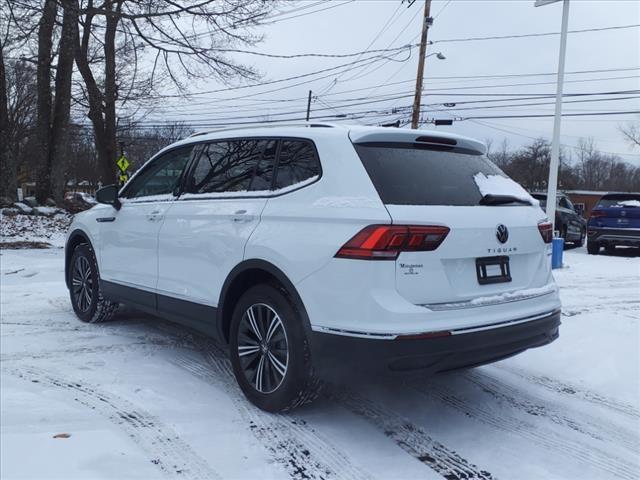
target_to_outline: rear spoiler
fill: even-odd
[[[437,149],[454,149],[482,155],[486,153],[487,149],[485,144],[479,141],[466,137],[455,135],[440,135],[435,133],[417,130],[403,129],[381,129],[376,131],[352,129],[349,133],[349,137],[354,144],[391,144],[395,143],[406,144],[415,144],[433,147]]]

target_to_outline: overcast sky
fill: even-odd
[[[508,99],[523,94],[555,94],[555,75],[518,76],[495,78],[442,78],[554,73],[558,68],[559,35],[495,40],[446,42],[451,39],[553,32],[560,31],[562,2],[534,9],[533,0],[472,1],[468,0],[433,0],[431,14],[435,19],[429,34],[430,45],[427,54],[441,52],[446,60],[431,56],[426,60],[423,103],[434,106],[425,109],[425,118],[440,118],[553,113],[553,97],[496,103],[459,103],[501,98],[487,94],[499,94]],[[264,115],[271,119],[299,118],[305,109],[308,89],[313,90],[312,117],[376,110],[357,121],[362,124],[408,117],[405,113],[390,114],[391,107],[411,106],[416,72],[418,49],[395,52],[392,60],[379,60],[369,65],[342,73],[338,70],[283,83],[208,94],[202,92],[226,87],[214,81],[195,83],[192,91],[199,94],[174,106],[169,102],[160,119],[183,119],[196,122],[253,121]],[[277,21],[260,28],[265,41],[252,49],[260,52],[286,55],[308,53],[341,54],[377,49],[386,49],[418,43],[424,2],[417,0],[410,6],[397,0],[333,0],[325,3],[335,8],[309,13],[326,7],[315,2],[286,2],[278,9],[283,12],[307,7]],[[605,70],[600,72],[566,74],[565,94],[640,90],[640,27],[569,34],[566,72]],[[617,130],[619,124],[640,119],[637,115],[591,117],[564,117],[562,123],[562,144],[575,147],[580,137],[593,137],[601,150],[619,154],[627,160],[640,165],[640,153],[632,151]],[[536,119],[490,119],[457,121],[451,126],[437,128],[499,143],[505,138],[513,148],[530,141],[530,137],[551,137],[553,117]],[[575,30],[640,24],[640,1],[571,0],[568,30]],[[237,54],[233,57],[254,66],[263,74],[262,81],[274,80],[308,73],[376,56],[370,52],[362,57],[276,59]],[[638,92],[616,97],[636,96],[625,100],[565,103],[564,113],[640,111]],[[610,96],[584,96],[564,99],[569,102],[576,100],[614,98]],[[549,103],[544,105],[514,107],[513,103]],[[457,103],[456,107],[444,107],[442,103]],[[346,106],[373,100],[377,103]]]

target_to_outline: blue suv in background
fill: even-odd
[[[587,248],[589,254],[598,254],[602,246],[609,253],[613,251],[616,246],[631,246],[640,247],[640,193],[610,193],[603,196],[591,212],[588,224]]]

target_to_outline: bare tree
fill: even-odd
[[[234,45],[252,45],[262,39],[250,32],[274,6],[273,2],[246,0],[202,0],[198,1],[166,0],[152,0],[145,2],[130,0],[105,0],[98,5],[92,0],[73,0],[78,7],[81,29],[76,42],[75,61],[83,80],[83,98],[88,108],[88,116],[93,126],[101,175],[104,182],[114,181],[117,149],[118,106],[122,107],[129,102],[147,102],[158,95],[153,94],[159,86],[171,85],[179,92],[185,92],[184,81],[206,76],[226,82],[256,77],[255,71],[226,57],[224,52]],[[152,60],[145,69],[141,60],[143,56]]]
[[[17,191],[16,173],[16,169],[10,165],[9,139],[8,130],[8,108],[7,87],[4,58],[4,40],[0,40],[0,175],[2,182],[0,196],[7,198],[10,200],[15,200]]]
[[[50,156],[52,108],[51,74],[53,54],[53,35],[57,11],[57,4],[55,0],[45,0],[39,22],[38,30],[37,71],[36,75],[37,81],[37,111],[36,134],[38,145],[36,152],[37,158],[37,171],[36,198],[39,203],[43,203],[49,195],[51,190],[51,177],[49,156]]]
[[[66,161],[65,154],[69,138],[71,99],[72,78],[74,61],[74,50],[78,27],[78,11],[74,1],[62,0],[63,10],[63,16],[55,81],[55,102],[53,108],[53,116],[51,126],[51,141],[48,161],[51,174],[51,192],[56,203],[61,204],[63,200],[64,190],[65,166]]]
[[[619,129],[626,141],[634,148],[640,148],[640,122],[632,123],[631,122],[626,125],[619,125]]]

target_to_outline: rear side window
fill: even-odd
[[[640,207],[640,194],[609,194],[611,195],[606,195],[601,198],[597,205],[597,208],[603,208],[618,207],[622,208],[629,207]]]
[[[277,167],[277,171],[275,183],[275,190],[291,186],[320,175],[321,172],[320,165],[314,146],[310,141],[300,140],[290,140],[284,139],[282,143]]]
[[[186,190],[189,193],[243,192],[269,189],[272,183],[273,167],[275,157],[276,141],[270,140],[243,139],[239,140],[213,142],[205,145],[187,181]]]
[[[480,172],[486,175],[504,175],[501,170],[483,156],[473,154],[434,150],[411,144],[390,144],[378,145],[356,144],[355,148],[384,204],[407,205],[442,205],[465,206],[478,205],[482,197],[473,177]]]

